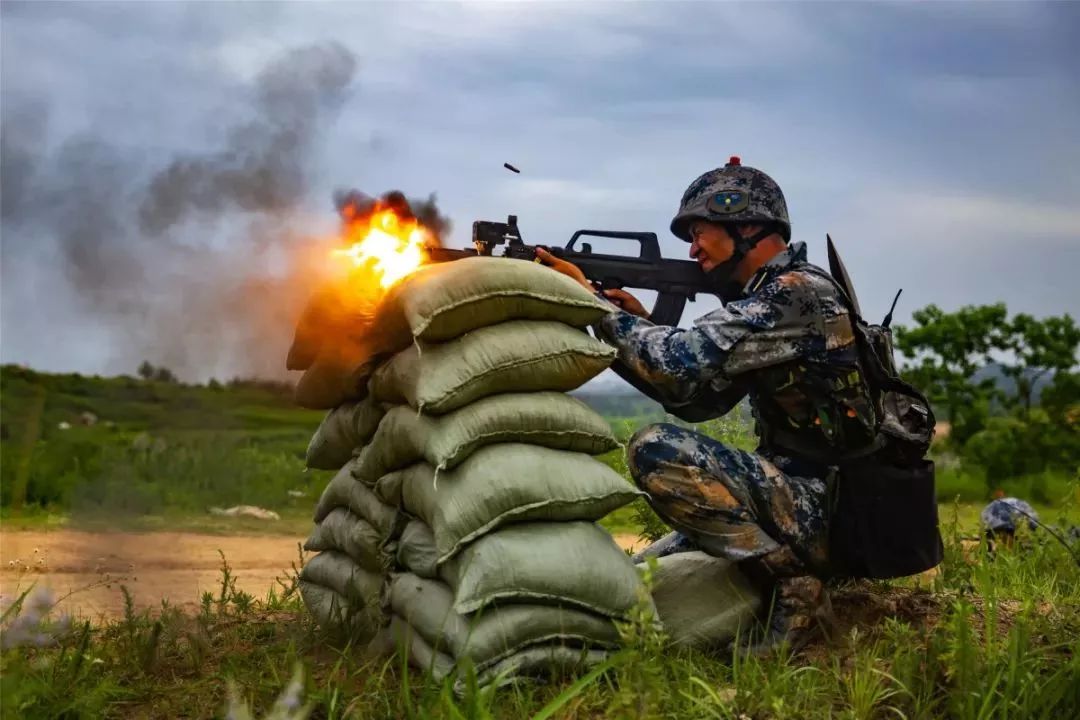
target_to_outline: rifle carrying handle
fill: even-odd
[[[602,230],[577,230],[566,245],[567,250],[577,252],[576,243],[580,237],[602,237],[618,239],[636,240],[639,244],[639,258],[648,261],[659,262],[662,258],[656,233],[646,232],[612,231]]]

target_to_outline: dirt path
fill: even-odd
[[[6,600],[34,582],[50,587],[58,598],[70,594],[59,608],[88,618],[117,617],[123,614],[122,583],[131,591],[137,608],[158,607],[164,597],[172,605],[195,610],[204,591],[220,592],[222,551],[231,568],[238,588],[262,599],[275,584],[275,579],[284,576],[298,557],[297,545],[304,538],[283,536],[217,536],[183,532],[113,533],[59,530],[0,532],[0,594]],[[621,547],[631,547],[636,539],[634,535],[615,535]]]
[[[108,533],[63,530],[49,531],[0,532],[0,592],[5,599],[34,582],[51,587],[58,598],[71,593],[60,608],[90,618],[121,616],[123,609],[122,583],[128,587],[138,608],[159,606],[163,597],[173,605],[195,609],[204,591],[220,591],[222,550],[236,578],[236,587],[262,598],[298,557],[297,545],[303,538],[272,536],[221,536],[174,532],[134,533]]]

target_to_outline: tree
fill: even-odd
[[[1008,335],[1007,310],[1003,303],[983,306],[965,306],[949,314],[932,304],[914,313],[915,328],[896,327],[896,346],[913,364],[904,371],[911,381],[925,392],[933,403],[944,408],[944,414],[952,426],[949,439],[960,446],[984,426],[991,403],[999,393],[992,378],[978,383],[971,380],[976,371],[991,362],[993,354],[1006,347]]]
[[[138,368],[137,373],[139,376],[145,380],[151,380],[154,376],[156,368],[146,360],[144,360]]]
[[[1015,382],[1016,393],[1009,404],[1019,408],[1026,418],[1031,408],[1034,388],[1037,382],[1049,372],[1062,373],[1071,370],[1076,364],[1077,347],[1080,343],[1080,331],[1069,314],[1038,320],[1027,314],[1017,314],[1009,325],[1009,332],[1006,346],[1014,358],[1012,363],[1002,362],[1002,371]]]

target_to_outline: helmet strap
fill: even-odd
[[[721,300],[727,302],[741,297],[743,286],[734,277],[737,268],[749,253],[760,241],[774,233],[775,229],[771,227],[766,227],[750,236],[744,237],[738,231],[736,226],[728,226],[726,230],[734,243],[734,249],[731,256],[708,272],[707,276]]]

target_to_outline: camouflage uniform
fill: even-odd
[[[739,450],[690,430],[666,423],[645,428],[632,437],[628,450],[630,471],[636,483],[647,492],[658,514],[703,551],[738,561],[755,559],[773,575],[783,577],[825,573],[828,561],[828,462],[790,454],[775,443],[770,429],[800,417],[812,432],[825,432],[802,389],[817,378],[835,383],[857,371],[856,347],[848,311],[836,287],[821,270],[807,263],[805,244],[796,242],[763,266],[745,286],[743,297],[696,320],[690,329],[658,326],[620,309],[607,316],[596,326],[597,335],[617,348],[620,360],[651,385],[670,411],[691,410],[717,418],[749,394],[762,440],[756,453]],[[856,381],[848,413],[866,411]]]

